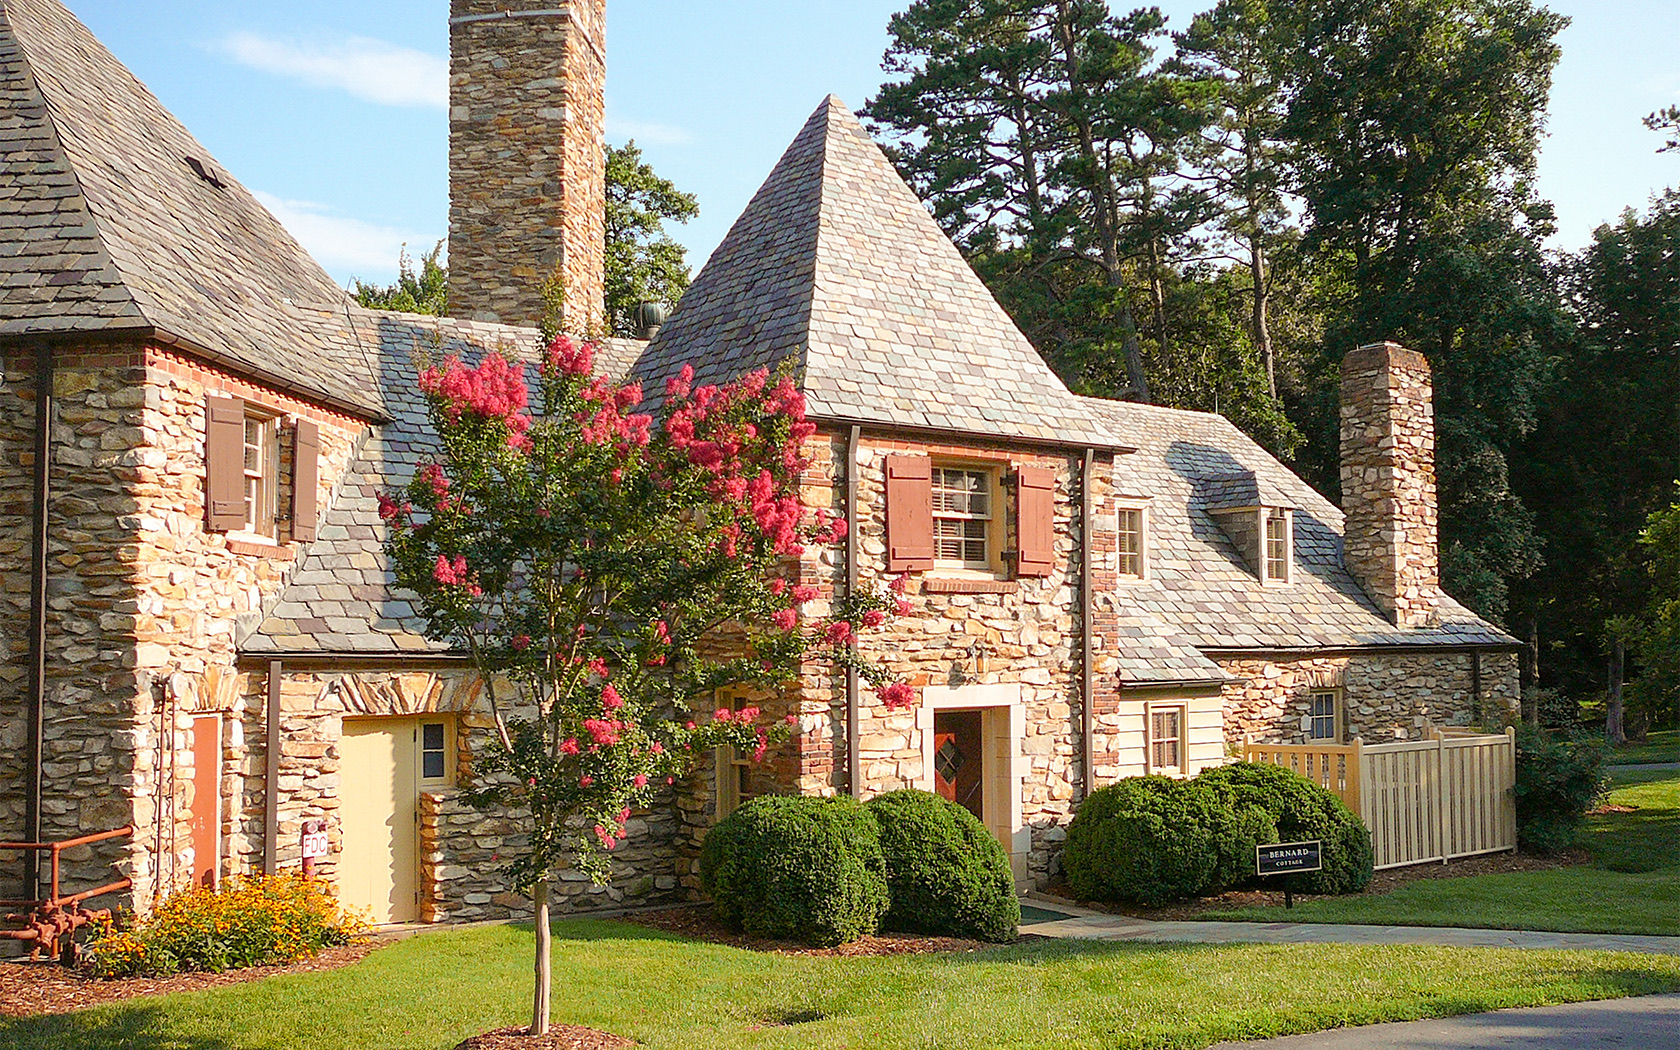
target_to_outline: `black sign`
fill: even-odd
[[[1260,845],[1256,846],[1256,871],[1259,876],[1269,876],[1322,870],[1321,841],[1315,840],[1301,842]]]

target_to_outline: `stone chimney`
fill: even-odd
[[[558,273],[565,293],[561,322],[568,331],[584,334],[599,326],[603,318],[605,0],[451,0],[449,306],[452,316],[535,326],[544,315],[543,283]]]
[[[1439,578],[1437,502],[1431,370],[1425,356],[1390,342],[1362,346],[1347,355],[1342,363],[1340,397],[1341,476],[1345,565],[1378,607],[1398,627],[1422,627],[1436,621]]]

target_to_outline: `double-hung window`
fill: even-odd
[[[247,413],[244,422],[243,460],[245,532],[270,538],[275,536],[275,499],[278,471],[277,419]]]
[[[934,531],[934,559],[937,566],[991,571],[993,565],[992,546],[993,536],[994,478],[991,471],[964,467],[933,467],[932,472],[932,508]]]
[[[1149,773],[1181,773],[1186,771],[1185,754],[1185,731],[1188,711],[1184,705],[1157,705],[1147,708]]]
[[[1117,575],[1123,579],[1143,579],[1145,574],[1145,510],[1140,507],[1123,507],[1118,510],[1117,521]]]
[[[1264,515],[1264,541],[1263,550],[1265,581],[1270,582],[1288,582],[1290,570],[1290,525],[1288,513],[1281,509],[1268,509]]]
[[[1339,740],[1339,696],[1337,690],[1314,690],[1309,695],[1308,738],[1315,741],[1332,741]]]

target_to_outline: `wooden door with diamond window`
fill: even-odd
[[[984,822],[983,803],[982,712],[978,710],[936,711],[934,723],[934,759],[936,792],[941,796],[962,806]]]

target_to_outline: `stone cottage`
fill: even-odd
[[[465,806],[458,785],[487,741],[487,711],[462,655],[425,639],[413,608],[389,582],[375,500],[433,454],[414,380],[419,355],[533,352],[544,275],[563,274],[567,325],[583,332],[600,318],[604,1],[452,0],[450,320],[367,310],[354,304],[275,221],[56,0],[0,1],[0,276],[0,839],[48,840],[132,824],[132,837],[69,857],[73,883],[133,878],[125,903],[144,909],[178,886],[299,864],[306,825],[329,843],[317,870],[383,921],[493,918],[521,911],[496,869],[519,842],[513,822]],[[1222,760],[1245,734],[1288,740],[1394,739],[1433,723],[1503,720],[1516,709],[1516,642],[1449,599],[1438,587],[1430,375],[1423,357],[1387,343],[1358,348],[1343,363],[1343,508],[1332,506],[1221,417],[1075,396],[1052,374],[845,107],[832,97],[818,107],[653,341],[608,340],[599,368],[654,382],[691,361],[706,381],[791,361],[819,426],[804,498],[853,524],[841,545],[806,553],[800,575],[830,595],[907,575],[912,613],[865,639],[864,650],[917,687],[913,710],[887,713],[853,680],[815,675],[760,706],[797,716],[798,733],[759,767],[721,753],[633,824],[609,887],[559,872],[561,908],[692,895],[694,854],[707,826],[745,797],[767,791],[868,794],[909,784],[935,790],[974,810],[1006,845],[1023,885],[1050,878],[1066,819],[1093,787],[1146,770],[1184,776]],[[15,855],[0,855],[1,895],[37,874]]]

